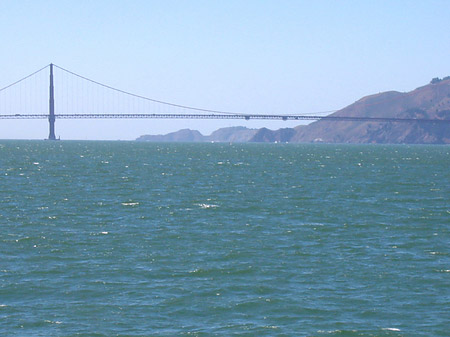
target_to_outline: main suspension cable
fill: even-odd
[[[72,75],[101,86],[117,92],[118,92],[134,97],[152,102],[166,105],[185,109],[205,112],[214,113],[224,114],[237,115],[243,115],[243,113],[232,112],[228,112],[216,110],[209,109],[199,108],[177,104],[172,103],[154,99],[129,92],[116,88],[112,87],[85,77],[76,73],[70,71],[59,66],[54,64],[54,66]]]
[[[49,64],[42,68],[27,76],[5,87],[0,89],[0,92],[9,88],[29,78],[45,69],[49,67],[51,65]]]

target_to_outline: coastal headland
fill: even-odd
[[[255,142],[332,143],[433,144],[450,144],[450,123],[438,121],[450,120],[450,75],[442,79],[435,78],[428,84],[406,93],[391,91],[365,96],[352,104],[337,111],[330,116],[341,117],[390,118],[428,120],[434,120],[439,122],[416,121],[408,122],[351,121],[318,120],[308,125],[301,125],[294,128],[283,128],[276,130],[271,130],[266,128],[256,129],[250,129],[242,126],[222,128],[209,135],[203,135],[197,130],[184,129],[164,135],[143,135],[136,139],[140,141],[167,142]]]

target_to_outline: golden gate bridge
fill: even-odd
[[[368,117],[320,115],[323,113],[301,114],[251,114],[207,109],[183,105],[162,101],[128,92],[93,80],[53,64],[50,64],[15,82],[0,89],[0,119],[49,119],[49,140],[55,140],[55,119],[227,119],[301,121],[309,120],[352,121],[393,122],[417,122],[450,123],[450,120],[406,118]],[[60,76],[54,76],[57,70]],[[49,74],[44,72],[49,68]],[[41,82],[47,82],[46,86]],[[56,87],[55,82],[60,83]]]

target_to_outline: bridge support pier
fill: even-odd
[[[51,140],[56,140],[55,131],[55,125],[54,104],[54,95],[53,74],[53,64],[50,64],[50,77],[49,98],[49,119],[48,117],[49,123],[49,135],[48,139]]]

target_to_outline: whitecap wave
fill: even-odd
[[[211,204],[207,204],[203,203],[201,204],[197,204],[200,208],[204,209],[213,208],[217,208],[218,206],[219,205]]]
[[[123,206],[135,206],[139,205],[139,202],[125,202],[121,203]]]

